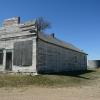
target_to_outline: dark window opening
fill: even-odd
[[[3,63],[3,52],[0,52],[0,65],[4,64]]]
[[[6,70],[12,70],[12,52],[7,52],[6,55]]]

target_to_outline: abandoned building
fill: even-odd
[[[45,73],[60,72],[73,71],[82,70],[86,70],[87,68],[87,54],[85,53],[81,50],[69,43],[61,41],[54,36],[54,34],[50,35],[45,34],[41,32],[38,32],[35,23],[35,21],[29,21],[24,23],[20,23],[20,17],[13,17],[15,18],[5,19],[1,28],[0,29],[0,71],[3,72],[15,72],[36,73],[47,72]]]

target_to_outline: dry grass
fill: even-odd
[[[17,75],[1,74],[0,77],[0,87],[19,87],[31,85],[36,86],[52,87],[67,87],[78,86],[89,85],[93,83],[99,78],[100,78],[100,70],[89,70],[85,72],[75,72],[77,73],[73,72],[68,73],[64,74],[66,73],[59,75],[39,75],[35,76],[25,75]]]
[[[14,75],[6,75],[4,74],[0,75],[0,87],[4,87],[5,88],[0,88],[0,100],[88,100],[100,100],[100,69],[96,69],[98,70],[94,70],[85,72],[69,73],[61,75],[40,75],[36,76]]]

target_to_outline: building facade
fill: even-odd
[[[0,32],[0,71],[4,72],[8,71],[15,72],[36,73],[34,74],[41,73],[45,73],[64,72],[69,71],[86,70],[87,68],[87,54],[82,51],[71,44],[70,43],[66,43],[58,39],[53,35],[55,34],[49,35],[43,33],[37,32],[37,29],[35,25],[35,21],[30,21],[23,23],[25,24],[20,23],[20,19],[19,17],[15,17],[13,18],[4,20],[3,26],[1,27]]]
[[[87,65],[88,69],[91,69],[100,68],[100,60],[88,60]]]

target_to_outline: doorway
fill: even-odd
[[[11,71],[12,69],[12,52],[6,52],[6,70]]]

